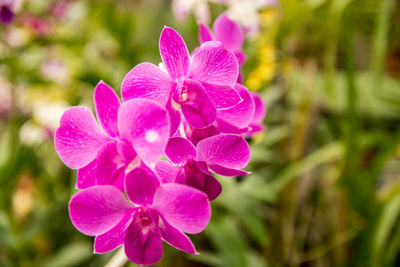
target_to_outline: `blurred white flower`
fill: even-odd
[[[259,16],[259,10],[268,7],[274,6],[278,4],[278,0],[227,0],[228,9],[227,13],[230,18],[241,24],[245,32],[248,37],[254,37],[259,31],[261,26]]]
[[[47,139],[48,139],[48,135],[44,130],[44,129],[35,124],[31,121],[26,121],[20,129],[19,134],[19,138],[21,143],[28,146],[32,146],[43,142]]]
[[[65,84],[68,80],[70,76],[67,68],[64,62],[59,60],[51,59],[48,60],[41,64],[40,71],[43,77],[56,83],[61,84]]]
[[[37,123],[44,128],[53,132],[59,126],[59,122],[61,117],[63,113],[69,106],[65,101],[57,101],[51,102],[44,100],[40,100],[34,103],[32,116]]]

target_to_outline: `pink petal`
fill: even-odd
[[[238,61],[238,64],[241,65],[245,62],[246,58],[245,52],[244,54],[242,51],[235,51],[232,53],[234,53]],[[241,74],[239,72],[239,76],[238,79],[241,78]],[[240,83],[239,80],[238,83]]]
[[[103,146],[101,150],[99,151],[97,159],[96,180],[96,184],[101,185],[113,185],[119,189],[124,193],[124,185],[123,181],[125,166],[122,158],[118,152],[117,148],[117,144],[115,141],[111,141]]]
[[[122,158],[125,165],[127,165],[137,156],[131,144],[126,140],[119,139],[117,142],[117,148],[119,155],[121,155]]]
[[[87,235],[100,235],[110,230],[120,222],[124,217],[130,206],[121,192],[113,186],[107,185],[102,186],[93,186],[83,190],[74,195],[69,203],[69,213],[72,223],[78,230]]]
[[[137,167],[127,174],[125,179],[126,191],[129,198],[131,202],[140,205],[151,205],[153,202],[154,195],[156,191],[160,184],[158,179],[156,175],[148,168],[142,167]]]
[[[155,194],[153,208],[159,211],[162,216],[167,222],[180,231],[193,234],[201,232],[208,224],[211,214],[210,205],[206,194],[194,188],[185,185],[170,183],[161,185]]]
[[[252,92],[251,95],[254,101],[255,105],[255,111],[252,120],[253,123],[260,123],[264,120],[266,113],[266,106],[261,98],[258,93]]]
[[[159,229],[157,225],[157,221],[154,221],[153,216],[148,216],[146,215],[142,216],[139,210],[134,218],[128,228],[125,235],[124,244],[125,253],[128,259],[137,264],[142,265],[151,265],[157,263],[161,259],[162,255],[162,243],[161,234]]]
[[[155,170],[162,183],[172,183],[174,182],[176,177],[181,170],[181,168],[179,167],[177,167],[166,161],[160,160],[159,162],[158,160],[155,166]]]
[[[132,212],[127,212],[127,213],[119,223],[113,228],[109,231],[101,235],[96,236],[94,244],[94,249],[95,253],[104,253],[112,250],[122,245],[124,241],[125,235],[126,230],[130,224],[132,219]]]
[[[119,109],[118,118],[118,124],[121,137],[126,139],[132,143],[134,149],[138,155],[146,164],[150,165],[158,160],[162,155],[167,144],[170,132],[170,124],[166,109],[163,108],[151,101],[144,99],[131,99],[131,100],[124,102]]]
[[[162,59],[165,67],[171,77],[176,80],[180,80],[187,75],[190,63],[189,54],[185,43],[181,36],[173,29],[165,26],[161,34],[159,43],[160,53]]]
[[[167,103],[170,97],[170,93],[176,86],[174,81],[163,71],[158,67],[150,63],[141,63],[130,70],[123,80],[121,87],[122,96],[124,101],[134,98],[147,98],[152,100],[164,107]]]
[[[242,100],[239,94],[233,87],[214,84],[203,82],[202,84],[206,90],[208,94],[213,101],[217,109],[227,109],[232,107],[236,105],[242,101]]]
[[[76,188],[79,189],[84,189],[88,187],[92,186],[96,184],[96,173],[97,163],[96,159],[84,167],[77,170],[77,181]]]
[[[183,86],[183,94],[186,94],[186,98],[180,102],[182,112],[187,122],[192,126],[196,128],[202,128],[207,126],[211,124],[215,121],[217,111],[213,102],[204,89],[201,84],[193,80],[187,79]]]
[[[163,240],[172,246],[180,250],[187,252],[191,254],[197,254],[197,253],[193,244],[189,238],[184,234],[179,231],[175,228],[170,225],[166,221],[161,219],[159,223],[159,228],[160,226],[161,233]]]
[[[69,167],[73,169],[78,169],[87,165],[95,159],[97,152],[101,147],[105,143],[110,139],[99,127],[93,115],[89,109],[84,107],[73,107],[65,111],[60,120],[60,126],[55,133],[55,148],[62,161]]]
[[[249,93],[246,87],[236,83],[235,89],[240,95],[240,97],[244,100],[235,106],[225,110],[219,110],[217,114],[218,118],[233,126],[237,128],[244,128],[248,126],[253,117],[254,113],[254,108],[255,110],[253,99]]]
[[[199,37],[200,43],[203,43],[208,41],[212,41],[214,39],[211,31],[208,26],[201,22],[198,22],[199,32]]]
[[[228,168],[215,164],[210,164],[207,166],[211,169],[210,170],[219,175],[231,177],[250,174],[248,172],[241,170]]]
[[[189,73],[189,77],[198,81],[229,86],[234,86],[238,77],[239,67],[237,60],[234,54],[226,49],[220,42],[210,41],[202,44],[195,54],[193,54]]]
[[[178,177],[176,182],[183,181],[179,183],[183,183],[198,189],[203,192],[206,193],[210,201],[216,199],[220,194],[222,190],[221,184],[211,175],[206,173],[201,170],[201,165],[198,161],[193,163],[195,164],[191,163],[186,164],[184,168],[185,170],[184,177]]]
[[[232,168],[241,168],[245,167],[248,163],[250,159],[250,149],[247,143],[244,138],[238,135],[226,134],[221,134],[214,136],[210,137],[201,141],[197,145],[197,160],[220,165],[223,167]]]
[[[190,141],[191,141],[196,147],[198,142],[206,138],[216,135],[220,133],[215,126],[211,125],[205,128],[199,129],[197,129],[195,128],[187,130],[187,135]]]
[[[180,137],[172,137],[174,138],[170,138],[166,148],[165,153],[169,160],[175,164],[180,164],[186,162],[187,160],[196,158],[196,149],[191,142],[184,138]]]
[[[228,17],[224,12],[216,19],[214,23],[213,28],[216,38],[216,40],[221,42],[226,48],[233,50],[240,50],[243,44],[244,39],[244,35],[242,30],[240,26],[235,22],[228,18]]]
[[[181,121],[181,113],[179,109],[175,109],[172,105],[171,103],[171,99],[170,99],[166,107],[168,112],[171,124],[171,127],[170,136],[174,136],[176,133],[180,125]]]
[[[119,98],[112,88],[101,80],[95,87],[94,96],[94,101],[97,117],[100,123],[103,128],[110,136],[114,137],[118,137],[117,119],[117,115],[120,104]]]

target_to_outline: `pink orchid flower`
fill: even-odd
[[[239,65],[243,64],[245,60],[245,55],[242,50],[244,39],[244,35],[242,30],[239,24],[229,18],[226,13],[222,13],[215,21],[213,27],[213,31],[205,24],[201,22],[198,23],[199,29],[199,37],[200,43],[202,43],[215,40],[220,42],[228,49],[234,53],[238,61]]]
[[[156,176],[150,169],[139,167],[129,172],[126,178],[126,192],[130,203],[126,200],[122,192],[110,185],[98,185],[85,189],[73,196],[69,204],[69,212],[72,223],[78,230],[87,235],[96,236],[94,248],[96,253],[105,253],[118,247],[123,244],[126,256],[135,263],[149,265],[154,264],[162,258],[162,240],[179,249],[192,254],[197,254],[194,246],[190,240],[184,233],[194,234],[202,231],[208,223],[211,215],[210,205],[206,195],[200,191],[189,186],[178,184],[161,184]]]
[[[250,137],[264,129],[262,122],[264,120],[266,113],[266,107],[263,101],[257,93],[253,92],[249,92],[247,88],[240,84],[236,84],[235,89],[240,95],[243,101],[233,107],[223,110],[219,110],[217,113],[216,121],[210,126],[200,129],[195,129],[187,125],[185,128],[185,132],[188,139],[195,145],[200,141],[206,138],[217,135],[220,133],[233,134],[239,134],[246,138]]]
[[[96,87],[94,93],[94,100],[97,117],[101,126],[99,126],[90,110],[85,107],[73,107],[64,112],[61,118],[60,126],[55,133],[55,144],[56,150],[62,161],[69,167],[73,169],[78,169],[77,188],[81,189],[98,184],[111,184],[116,186],[123,192],[123,180],[126,168],[131,168],[137,165],[141,160],[147,164],[152,164],[160,158],[168,141],[170,126],[168,115],[166,110],[150,100],[142,99],[133,99],[122,104],[113,89],[101,81]]]
[[[200,141],[195,148],[192,143],[186,139],[181,137],[174,137],[170,139],[166,148],[165,153],[169,160],[178,167],[172,165],[162,161],[157,162],[156,167],[157,172],[164,183],[172,182],[186,184],[196,188],[206,193],[210,200],[214,200],[220,194],[222,189],[220,183],[211,175],[210,171],[223,176],[235,176],[249,174],[242,170],[248,163],[250,159],[250,149],[244,138],[238,135],[226,134],[221,134],[204,139]]]
[[[122,83],[121,90],[124,101],[134,98],[148,98],[168,108],[171,119],[171,136],[175,133],[181,122],[180,111],[188,123],[195,128],[202,128],[214,123],[218,109],[225,109],[233,106],[240,102],[241,98],[234,88],[238,75],[238,63],[236,57],[219,42],[212,41],[203,43],[190,58],[185,42],[174,29],[165,27],[161,33],[159,46],[162,60],[167,73],[160,68],[150,63],[142,63],[136,66],[127,74]]]

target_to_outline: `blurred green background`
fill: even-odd
[[[219,267],[306,266],[400,266],[400,0],[281,0],[279,6],[260,10],[262,29],[259,35],[246,41],[245,50],[249,58],[244,67],[245,83],[249,89],[259,91],[268,106],[265,132],[250,141],[252,148],[252,160],[248,168],[253,174],[239,178],[219,178],[224,188],[222,195],[214,203],[211,223],[204,233],[191,237],[201,255],[191,256],[165,245],[163,258],[156,266],[215,266]],[[118,92],[123,77],[133,66],[144,61],[159,63],[158,40],[163,25],[173,26],[182,35],[191,51],[198,45],[196,20],[191,14],[183,21],[176,20],[172,14],[170,1],[142,0],[64,0],[60,1],[32,0],[24,3],[12,25],[0,25],[0,266],[41,266],[45,267],[88,266],[103,266],[115,254],[93,255],[93,239],[78,232],[71,224],[68,216],[67,203],[74,192],[76,173],[62,164],[54,150],[52,135],[62,111],[70,105],[83,105],[93,108],[92,95],[94,85],[101,79],[110,84]],[[211,3],[212,17],[218,16],[226,8]]]

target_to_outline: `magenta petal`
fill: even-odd
[[[96,159],[84,167],[77,170],[77,181],[76,188],[79,189],[84,189],[88,187],[92,186],[96,184],[96,173],[97,163]]]
[[[111,141],[103,146],[101,150],[99,151],[97,159],[96,180],[96,184],[101,185],[113,185],[120,189],[124,193],[123,175],[124,177],[124,163],[122,158],[119,154],[117,148],[117,144],[115,141]]]
[[[151,265],[157,263],[161,259],[162,255],[162,243],[161,234],[156,221],[150,216],[146,215],[142,216],[140,211],[138,211],[133,219],[126,232],[124,241],[124,245],[125,253],[128,259],[137,264],[142,265]]]
[[[181,121],[181,113],[178,106],[178,109],[176,109],[172,106],[171,102],[171,98],[166,107],[168,112],[171,124],[171,127],[170,136],[174,136],[176,133],[180,125]]]
[[[214,136],[204,139],[197,144],[197,148],[198,156],[197,160],[220,165],[224,167],[231,168],[242,168],[246,166],[250,159],[250,149],[246,141],[242,136],[229,134],[222,134]]]
[[[252,92],[251,95],[254,101],[255,105],[255,110],[254,115],[252,119],[252,123],[261,123],[263,120],[266,114],[266,106],[261,98],[258,93]]]
[[[118,124],[121,137],[126,139],[132,143],[134,149],[138,155],[146,164],[150,165],[158,160],[163,153],[168,141],[170,132],[170,124],[166,109],[163,108],[151,101],[144,99],[131,99],[131,100],[124,102],[119,109],[118,118]]]
[[[160,226],[161,233],[163,240],[172,246],[180,250],[187,252],[191,254],[197,254],[197,253],[193,244],[189,238],[187,236],[170,225],[166,221],[161,219],[159,223],[159,228]]]
[[[134,98],[147,98],[152,100],[156,102],[162,106],[166,105],[170,97],[171,90],[176,86],[174,81],[163,71],[158,67],[150,63],[141,63],[130,70],[124,79],[121,86],[121,90],[122,96],[124,101]]]
[[[69,213],[72,223],[78,230],[87,235],[100,235],[110,230],[121,221],[130,207],[131,207],[121,192],[113,186],[106,185],[104,186],[93,186],[83,190],[74,195],[69,203]]]
[[[175,182],[175,179],[178,174],[181,170],[181,168],[179,167],[177,167],[166,161],[160,160],[159,162],[158,160],[155,166],[155,170],[162,183],[171,183]]]
[[[133,148],[131,144],[126,140],[122,140],[120,138],[117,142],[117,150],[119,154],[122,158],[125,165],[127,165],[136,157],[136,153]]]
[[[210,169],[210,170],[219,175],[230,177],[233,177],[241,175],[245,175],[249,174],[248,172],[241,170],[228,168],[215,164],[208,164],[208,166]]]
[[[200,43],[203,43],[208,41],[212,41],[213,39],[212,33],[208,26],[204,24],[201,22],[198,23],[199,31],[199,37]]]
[[[165,26],[161,34],[159,43],[160,53],[162,59],[165,67],[169,74],[173,79],[180,80],[187,75],[190,63],[189,54],[185,43],[181,36],[173,29]]]
[[[116,137],[118,136],[117,119],[117,115],[120,104],[119,98],[112,88],[101,80],[96,86],[94,93],[94,102],[98,120],[105,131],[111,136]]]
[[[234,53],[238,61],[239,65],[241,65],[245,62],[246,58],[245,52],[244,54],[242,51],[234,51]],[[238,82],[239,83],[241,83],[241,73],[239,73]]]
[[[216,40],[221,42],[226,48],[233,50],[240,50],[243,44],[244,39],[244,35],[242,30],[238,24],[230,19],[224,12],[216,19],[214,23],[213,28],[215,34]]]
[[[196,128],[202,128],[207,126],[211,124],[215,121],[217,111],[213,102],[204,89],[201,84],[193,80],[187,79],[183,86],[188,98],[180,103],[182,112],[187,122],[192,126]]]
[[[137,167],[127,174],[125,179],[126,191],[129,198],[131,202],[140,205],[151,205],[153,202],[154,195],[157,189],[161,185],[156,175],[148,168],[141,167]]]
[[[180,137],[173,137],[175,138],[170,138],[166,148],[165,153],[169,160],[175,164],[180,164],[185,162],[189,159],[193,159],[196,158],[196,149],[191,142],[184,138]]]
[[[55,148],[62,161],[69,167],[73,169],[78,169],[87,165],[95,159],[97,152],[101,147],[105,143],[110,139],[99,127],[93,115],[89,109],[84,107],[73,107],[65,111],[60,120],[60,126],[55,133]]]
[[[184,166],[185,171],[184,175],[177,176],[177,182],[186,184],[192,187],[196,188],[205,193],[206,193],[210,201],[216,199],[220,194],[222,190],[222,187],[218,180],[211,175],[210,174],[207,169],[203,171],[203,164],[205,169],[208,166],[199,162],[193,162],[195,161],[189,163]]]
[[[187,130],[187,135],[190,141],[191,141],[196,147],[198,142],[206,138],[216,135],[220,133],[214,125],[211,125],[207,127],[202,129],[198,129],[194,128],[194,129]]]
[[[130,224],[132,219],[132,211],[129,211],[117,225],[109,231],[101,235],[96,236],[94,244],[94,249],[95,253],[104,253],[112,250],[122,245],[124,241],[125,235],[126,230]]]
[[[198,81],[229,86],[234,86],[238,77],[239,67],[237,60],[234,54],[226,49],[220,42],[210,41],[202,44],[198,50],[193,54],[189,73],[189,77]]]
[[[248,126],[253,117],[254,113],[254,108],[255,110],[253,99],[249,93],[246,87],[239,84],[236,84],[235,88],[240,95],[240,97],[244,100],[235,106],[225,110],[219,110],[217,114],[218,118],[221,119],[237,128],[244,128]]]
[[[193,234],[201,232],[208,224],[211,214],[210,205],[206,194],[194,188],[180,184],[168,183],[160,186],[155,194],[153,208],[159,211],[162,216],[167,222],[180,231]]]
[[[202,84],[206,90],[208,94],[213,101],[217,109],[227,109],[232,107],[238,104],[242,101],[240,94],[232,87],[228,86],[222,86],[220,85],[203,82]]]

